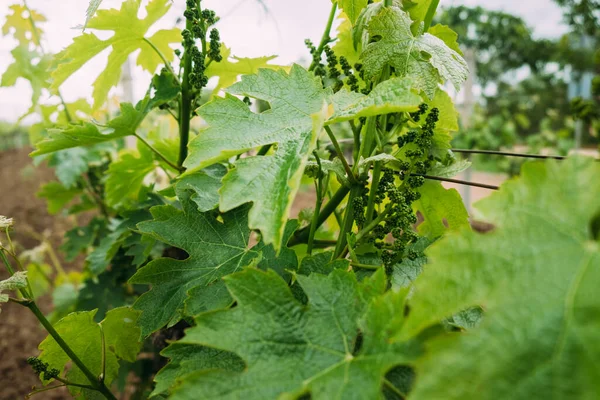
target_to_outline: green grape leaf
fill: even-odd
[[[194,292],[195,297],[203,296],[203,289],[216,282],[222,277],[252,263],[260,255],[255,251],[247,249],[250,231],[247,227],[247,207],[239,208],[222,215],[222,223],[214,213],[199,213],[194,202],[184,197],[181,201],[183,210],[170,206],[158,206],[151,209],[153,220],[140,223],[137,230],[155,239],[186,251],[189,256],[186,260],[177,260],[170,258],[160,258],[151,262],[142,268],[130,279],[130,283],[147,283],[152,285],[152,290],[142,295],[135,303],[135,308],[141,310],[140,325],[145,336],[166,325],[172,325],[179,321],[183,315],[185,302],[191,289],[200,288]],[[229,298],[225,291],[225,303]],[[209,290],[208,297],[215,294]]]
[[[27,278],[29,282],[33,296],[36,300],[40,297],[46,294],[50,289],[51,281],[49,278],[54,271],[52,267],[45,263],[32,262],[26,266],[27,274]]]
[[[350,22],[354,25],[360,14],[363,9],[367,6],[368,2],[367,0],[336,0],[339,6],[349,18]]]
[[[85,253],[93,244],[99,232],[104,227],[104,221],[99,218],[94,218],[85,226],[78,226],[66,232],[64,241],[60,248],[64,252],[66,261],[72,261],[81,253]]]
[[[414,22],[418,24],[424,21],[428,10],[430,6],[434,0],[402,0],[402,8],[408,12],[411,18]]]
[[[48,130],[48,137],[36,143],[37,149],[29,155],[36,156],[74,147],[87,146],[109,141],[136,134],[136,130],[151,110],[175,98],[179,92],[179,87],[173,82],[171,73],[163,73],[154,77],[153,82],[154,92],[152,98],[148,95],[142,100],[137,103],[135,107],[129,103],[120,103],[120,115],[107,123],[106,127],[100,127],[92,123],[72,124],[65,128]]]
[[[96,276],[105,271],[120,248],[125,247],[129,247],[138,243],[143,238],[137,233],[132,232],[138,223],[145,221],[151,218],[150,213],[145,209],[137,209],[123,212],[123,218],[117,221],[110,231],[110,233],[106,235],[86,258],[88,270]]]
[[[393,78],[383,82],[378,85],[367,95],[360,94],[341,89],[332,96],[331,101],[333,105],[334,111],[333,115],[326,121],[326,125],[337,123],[362,117],[367,117],[391,113],[416,111],[418,107],[423,101],[421,97],[412,91],[412,80],[409,78]]]
[[[442,235],[448,231],[456,231],[470,227],[469,218],[461,197],[456,189],[446,189],[438,182],[426,180],[424,185],[417,190],[422,197],[413,203],[413,208],[415,212],[419,212],[423,216],[424,220],[417,228],[419,234],[434,239]]]
[[[353,66],[359,62],[360,54],[355,48],[354,44],[352,23],[345,14],[342,14],[337,18],[342,20],[337,29],[337,39],[332,49],[338,58],[342,56],[346,58],[351,66]],[[356,77],[360,80],[359,76]]]
[[[56,69],[52,72],[52,89],[56,89],[68,78],[94,57],[104,50],[110,48],[107,65],[94,82],[93,98],[94,102],[93,109],[97,109],[103,105],[108,97],[109,90],[118,84],[121,74],[122,66],[127,60],[130,54],[140,50],[136,64],[153,74],[163,62],[162,56],[169,62],[174,61],[175,55],[169,44],[181,42],[181,35],[179,29],[159,30],[150,37],[146,37],[148,31],[169,9],[172,3],[168,0],[151,0],[146,7],[147,15],[143,18],[138,17],[141,0],[126,0],[121,4],[121,9],[99,10],[87,23],[87,28],[102,31],[109,31],[114,33],[109,39],[102,40],[92,33],[86,33],[74,38],[73,43],[57,55],[58,64]]]
[[[6,279],[0,281],[0,303],[4,303],[9,301],[9,296],[1,292],[6,291],[13,291],[26,288],[27,286],[27,272],[21,271],[16,271],[13,275]]]
[[[427,259],[424,253],[427,248],[431,245],[432,241],[426,237],[419,237],[416,242],[410,244],[406,250],[403,258],[401,262],[393,265],[392,270],[391,282],[392,288],[396,290],[404,288],[410,287],[416,278],[421,274],[423,267],[427,262]],[[411,252],[416,252],[416,258],[412,259],[407,256]]]
[[[111,162],[106,174],[105,195],[106,204],[112,207],[122,206],[137,198],[137,195],[143,184],[144,178],[156,168],[152,151],[144,145],[139,142],[137,150],[131,149],[125,149],[120,151],[117,160]]]
[[[453,50],[460,55],[463,56],[463,54],[459,46],[458,41],[458,34],[449,27],[445,25],[440,24],[436,24],[435,26],[429,28],[428,33],[432,34],[442,40],[449,48]]]
[[[260,230],[265,243],[274,245],[276,249],[280,248],[287,219],[294,198],[298,190],[304,169],[310,153],[315,147],[317,137],[321,131],[325,114],[326,94],[319,79],[298,65],[294,65],[289,74],[282,70],[277,71],[262,69],[255,75],[248,75],[228,89],[225,98],[216,98],[199,108],[198,112],[208,125],[189,144],[189,154],[184,164],[190,173],[263,145],[277,144],[276,151],[271,155],[242,158],[235,162],[235,167],[223,179],[220,194],[220,210],[226,212],[248,202],[254,202],[249,214],[249,228]],[[231,95],[233,94],[247,96],[270,102],[270,110],[260,114],[253,113],[244,102]]]
[[[369,22],[368,31],[371,37],[382,37],[379,41],[370,43],[364,47],[361,57],[364,61],[365,76],[369,79],[379,75],[387,63],[394,67],[398,75],[411,77],[418,88],[423,89],[429,98],[433,98],[439,82],[439,76],[452,82],[457,91],[468,76],[468,67],[463,58],[455,51],[450,48],[440,39],[428,33],[420,34],[415,37],[411,31],[411,19],[408,14],[396,7],[385,7]]]
[[[31,41],[34,45],[40,45],[39,38],[43,35],[43,31],[39,26],[39,22],[45,22],[46,18],[42,15],[34,10],[28,9],[24,6],[19,4],[14,4],[8,7],[13,13],[6,16],[6,20],[2,28],[2,34],[5,36],[11,34],[19,42],[19,46],[24,46],[26,49]],[[36,32],[34,32],[34,28],[31,22],[30,17],[36,25],[35,28]]]
[[[600,329],[600,302],[597,285],[600,280],[600,247],[593,224],[600,214],[600,185],[594,184],[600,177],[600,165],[591,158],[572,158],[567,160],[528,163],[523,166],[520,177],[506,182],[500,190],[476,205],[487,220],[495,224],[495,231],[485,234],[470,232],[448,235],[428,250],[429,263],[414,285],[415,291],[410,303],[411,310],[401,337],[410,337],[427,327],[462,310],[481,305],[486,312],[483,321],[466,335],[452,335],[431,341],[427,355],[417,365],[417,381],[411,399],[511,399],[554,398],[595,399],[600,396],[599,372],[596,361],[600,358],[600,347],[597,340]]]
[[[227,172],[227,168],[220,164],[214,164],[202,170],[187,174],[176,183],[176,191],[178,199],[183,197],[183,191],[192,191],[191,200],[196,203],[197,207],[200,212],[206,212],[214,209],[218,206],[219,196],[218,191],[221,186],[221,181]]]
[[[297,259],[294,250],[283,248],[277,255],[272,246],[268,246],[262,241],[250,249],[248,247],[250,232],[247,226],[248,207],[242,207],[220,215],[211,212],[199,213],[189,191],[180,198],[182,210],[169,206],[158,206],[151,209],[154,220],[138,224],[139,232],[167,244],[184,250],[188,255],[187,259],[160,258],[149,263],[138,271],[130,280],[131,283],[147,283],[152,285],[152,290],[142,295],[136,302],[135,308],[142,310],[140,322],[144,336],[166,325],[171,326],[180,320],[183,315],[195,315],[200,312],[225,307],[233,301],[223,284],[222,277],[251,265],[258,264],[258,268],[276,268],[280,274],[286,276],[286,270],[297,270]],[[284,232],[284,243],[287,243],[298,226],[297,221],[293,220],[288,223]]]
[[[82,28],[84,32],[90,20],[95,14],[99,7],[102,2],[102,0],[90,0],[88,7],[86,11],[86,19]]]
[[[235,83],[240,75],[245,75],[254,74],[258,72],[260,68],[282,68],[277,65],[268,64],[268,62],[276,58],[276,56],[270,56],[254,58],[239,57],[231,56],[231,50],[225,46],[221,45],[221,54],[223,58],[219,63],[213,62],[206,68],[206,75],[209,77],[218,77],[218,82],[213,90],[213,96],[217,95],[221,89],[226,88]]]
[[[175,389],[172,398],[176,400],[191,398],[230,399],[234,398],[257,399],[295,398],[309,393],[314,400],[335,398],[358,399],[381,398],[382,379],[388,370],[413,358],[417,350],[408,343],[389,343],[390,336],[400,328],[403,319],[404,293],[390,292],[383,296],[378,296],[385,287],[376,283],[377,291],[372,290],[374,281],[384,281],[381,269],[374,278],[366,279],[364,283],[358,283],[353,272],[335,270],[328,275],[313,274],[308,277],[297,274],[297,278],[308,298],[308,304],[304,305],[296,300],[285,282],[274,271],[264,272],[251,267],[241,272],[226,277],[227,286],[237,303],[236,308],[202,314],[196,318],[197,326],[186,331],[185,342],[212,347],[237,353],[248,364],[244,372],[213,370],[198,371],[185,377]],[[359,328],[363,335],[360,350],[354,351]]]
[[[237,372],[242,372],[245,366],[242,360],[233,353],[192,344],[187,344],[185,337],[177,342],[171,344],[161,352],[162,356],[170,359],[169,363],[158,372],[154,379],[156,383],[155,387],[150,397],[156,396],[162,394],[166,394],[173,385],[181,378],[195,371],[205,369],[216,369]]]
[[[139,313],[129,308],[117,308],[108,312],[105,319],[99,324],[94,321],[95,310],[91,311],[73,313],[68,315],[56,323],[54,327],[58,333],[90,371],[97,376],[102,372],[101,366],[102,356],[101,327],[104,332],[105,346],[105,363],[106,367],[105,382],[109,387],[111,383],[117,375],[119,367],[119,360],[134,361],[141,347],[139,329],[136,324]],[[55,368],[62,372],[70,361],[69,357],[52,337],[48,336],[38,345],[41,352],[39,358],[44,362],[49,364],[49,368]],[[71,382],[89,385],[89,381],[78,367],[73,363],[66,373],[66,378]],[[96,392],[69,385],[70,392],[75,396],[83,395],[84,398],[96,398]]]
[[[451,178],[466,170],[470,168],[472,164],[469,160],[464,159],[462,160],[457,160],[449,165],[445,165],[441,163],[437,163],[432,167],[428,170],[428,174],[434,176],[445,178]]]
[[[49,214],[56,214],[77,196],[83,192],[78,187],[67,188],[58,182],[52,181],[51,182],[44,184],[36,194],[37,197],[46,199],[47,203],[47,209]]]
[[[32,90],[31,107],[36,106],[43,90],[49,87],[47,83],[48,75],[47,71],[49,67],[51,59],[33,50],[29,50],[26,44],[15,48],[11,51],[14,61],[10,64],[2,75],[0,82],[0,87],[7,87],[14,86],[19,78],[23,78],[29,82]],[[34,59],[39,59],[39,61],[34,62]]]

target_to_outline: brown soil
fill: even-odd
[[[0,152],[0,215],[14,218],[17,227],[11,236],[18,245],[29,249],[40,243],[23,232],[26,227],[38,233],[50,230],[50,240],[56,246],[60,245],[64,233],[72,225],[65,219],[51,216],[47,213],[45,201],[34,196],[41,184],[55,178],[51,169],[43,167],[34,169],[28,156],[31,149],[23,149]],[[34,316],[29,311],[18,305],[10,303],[3,305],[0,315],[0,400],[8,400],[23,399],[31,390],[33,386],[41,387],[41,383],[26,362],[27,357],[38,355],[37,346],[46,335]],[[33,398],[54,400],[70,398],[65,390],[59,389],[39,394]],[[0,271],[0,279],[7,278],[3,268]],[[47,312],[48,308],[42,299],[40,306]]]

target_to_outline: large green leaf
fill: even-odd
[[[384,274],[382,270],[360,284],[352,272],[335,270],[328,275],[313,274],[308,277],[298,274],[297,278],[308,298],[308,304],[304,305],[296,299],[285,282],[273,271],[265,272],[250,268],[225,278],[228,288],[238,304],[233,309],[201,314],[197,319],[197,326],[188,330],[184,339],[186,343],[194,343],[233,352],[241,356],[248,366],[245,371],[204,370],[185,376],[181,384],[175,388],[172,398],[177,400],[199,398],[222,399],[261,399],[294,398],[309,393],[312,399],[382,399],[382,386],[385,374],[395,366],[411,359],[414,351],[408,343],[390,344],[390,336],[401,326],[403,319],[404,293],[390,292],[386,295],[372,298],[382,293],[385,287]],[[362,333],[362,343],[356,348],[359,329]]]
[[[144,336],[166,325],[171,325],[180,320],[183,315],[193,316],[200,312],[225,307],[233,301],[220,278],[248,266],[257,264],[262,268],[277,268],[280,274],[285,275],[285,269],[296,270],[297,260],[293,250],[283,248],[277,256],[272,246],[266,246],[263,241],[250,249],[248,245],[250,234],[248,227],[248,207],[241,207],[221,215],[214,212],[199,213],[193,197],[195,191],[179,189],[179,193],[182,206],[181,210],[171,206],[159,206],[151,209],[154,220],[139,224],[138,228],[141,233],[185,251],[189,256],[185,259],[161,258],[151,262],[139,270],[131,279],[132,283],[152,283],[152,290],[141,296],[134,306],[142,311],[140,322]],[[284,235],[284,242],[288,241],[297,226],[296,221],[290,221]]]
[[[175,56],[169,44],[181,42],[181,35],[179,29],[159,30],[151,36],[146,37],[149,30],[160,18],[166,14],[171,5],[170,0],[151,0],[146,7],[147,15],[143,18],[138,17],[141,0],[126,0],[122,3],[121,9],[97,10],[96,15],[87,21],[87,28],[103,31],[109,31],[114,34],[106,40],[102,40],[92,33],[84,33],[74,39],[73,43],[57,55],[58,65],[56,69],[52,74],[52,88],[56,89],[68,78],[94,57],[104,50],[110,48],[107,65],[94,82],[93,87],[94,109],[98,109],[106,102],[110,89],[118,84],[121,74],[121,68],[131,53],[140,51],[137,57],[137,64],[152,74],[163,63],[162,56],[168,61],[173,61]]]
[[[280,249],[287,217],[301,180],[304,167],[320,133],[325,113],[326,92],[322,89],[321,80],[295,64],[289,74],[281,70],[277,71],[262,69],[255,75],[244,76],[241,81],[229,88],[225,98],[216,98],[197,110],[208,125],[189,144],[189,154],[184,164],[191,173],[233,156],[264,145],[277,144],[277,148],[273,155],[242,158],[235,163],[235,168],[225,176],[220,193],[220,211],[228,211],[248,202],[254,202],[249,214],[249,228],[260,230],[264,241]],[[230,94],[249,96],[269,102],[271,109],[260,114],[253,113],[246,104]]]
[[[372,18],[368,26],[368,31],[371,37],[379,37],[381,39],[365,46],[361,56],[364,61],[365,74],[368,79],[379,75],[386,64],[393,66],[397,75],[412,77],[417,86],[425,92],[430,99],[434,97],[440,78],[451,81],[458,90],[468,75],[468,67],[463,58],[455,51],[450,48],[439,38],[428,33],[420,34],[416,36],[411,32],[411,19],[409,15],[397,7],[384,7],[376,16]]]
[[[198,303],[200,297],[206,302],[223,307],[230,303],[230,298],[227,292],[210,287],[219,283],[221,277],[241,269],[250,264],[260,255],[256,251],[248,250],[249,232],[247,225],[247,207],[239,208],[222,215],[222,223],[213,212],[199,213],[195,204],[188,198],[181,199],[183,210],[170,206],[158,206],[151,209],[154,219],[138,225],[139,232],[186,251],[189,257],[183,260],[177,260],[170,258],[160,258],[151,262],[139,270],[131,279],[130,283],[150,283],[153,289],[143,295],[135,302],[135,308],[141,310],[140,325],[144,336],[166,325],[172,325],[179,321],[184,314],[185,303],[188,298],[188,292],[193,290],[194,301]]]
[[[140,331],[136,324],[139,313],[129,308],[117,308],[108,312],[104,320],[99,324],[93,321],[96,310],[69,314],[54,325],[57,332],[89,370],[97,376],[102,372],[102,342],[101,335],[104,334],[105,346],[105,382],[108,386],[117,377],[119,366],[119,360],[134,362],[141,346],[139,341]],[[55,368],[62,372],[70,362],[70,358],[50,335],[49,336],[38,345],[41,352],[39,358],[44,362],[49,364],[49,368]],[[66,378],[71,382],[88,385],[89,381],[78,367],[73,363],[66,373]],[[99,399],[97,392],[73,386],[69,386],[71,393],[76,396],[81,394],[87,399]]]
[[[412,399],[574,399],[596,399],[600,397],[600,372],[597,361],[600,357],[600,298],[597,291],[600,278],[600,257],[597,222],[600,211],[600,165],[591,159],[573,158],[563,162],[551,161],[524,165],[521,178],[506,182],[498,192],[478,204],[485,218],[495,224],[495,230],[486,234],[471,232],[448,235],[430,248],[427,254],[431,262],[414,284],[415,291],[410,303],[411,312],[403,330],[403,337],[408,337],[462,310],[481,305],[485,311],[484,320],[467,334],[458,334],[432,341],[427,356],[417,364],[417,382]]]

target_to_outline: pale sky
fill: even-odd
[[[308,57],[303,42],[307,37],[316,42],[320,39],[331,5],[331,0],[262,0],[268,11],[263,8],[258,0],[203,0],[204,7],[214,9],[222,18],[218,26],[223,42],[232,49],[232,55],[251,57],[267,55],[279,55],[275,63],[286,64]],[[441,0],[441,7],[461,4],[480,5],[490,9],[500,9],[523,17],[534,30],[536,37],[557,37],[566,32],[560,9],[550,0]],[[44,45],[47,51],[56,52],[69,45],[73,37],[80,34],[80,30],[71,28],[83,23],[88,0],[29,0],[27,5],[45,15],[49,21],[41,26],[45,32]],[[61,90],[67,101],[91,95],[91,83],[106,64],[106,52],[101,54],[68,80]],[[28,109],[31,92],[26,81],[22,80],[13,88],[0,88],[0,120],[13,120]],[[0,75],[12,61],[10,51],[17,43],[11,39],[0,36]],[[185,7],[185,0],[174,0],[173,5],[166,18],[157,24],[155,28],[171,28]],[[151,76],[140,69],[134,68],[134,88],[136,99],[142,98]],[[4,23],[9,5],[20,1],[0,0],[0,25]],[[118,8],[122,0],[104,0],[101,8]],[[147,0],[143,0],[143,5],[147,4]]]

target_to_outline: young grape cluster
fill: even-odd
[[[219,62],[223,59],[220,53],[220,35],[217,29],[213,28],[210,32],[209,37],[210,40],[206,56],[196,44],[196,39],[206,41],[206,28],[216,23],[219,20],[214,11],[206,9],[200,12],[194,0],[187,0],[184,16],[192,25],[191,29],[185,29],[182,31],[183,41],[182,43],[186,53],[188,51],[192,59],[192,70],[189,74],[189,82],[194,88],[199,90],[206,86],[208,82],[208,78],[205,73],[206,66],[204,61],[207,55],[212,61]]]
[[[305,43],[312,57],[312,63],[315,65],[314,70],[315,75],[328,79],[327,86],[331,86],[335,92],[342,88],[344,83],[353,91],[360,92],[359,81],[355,74],[358,74],[362,79],[362,64],[355,64],[353,68],[344,56],[337,57],[331,46],[325,45],[323,48],[326,58],[327,66],[321,62],[321,55],[310,39],[306,39]],[[364,93],[366,89],[361,90]]]
[[[55,368],[50,369],[49,364],[44,362],[36,357],[29,357],[26,362],[31,366],[35,373],[42,376],[45,381],[59,377],[60,371]]]
[[[433,108],[427,115],[424,125],[398,138],[398,145],[402,148],[406,146],[405,153],[407,160],[399,163],[399,172],[391,169],[384,169],[380,180],[375,199],[375,204],[382,205],[387,198],[389,211],[383,221],[378,224],[366,238],[382,251],[382,260],[389,273],[392,265],[400,261],[406,252],[407,246],[418,238],[412,227],[418,221],[411,205],[420,198],[420,193],[416,190],[423,185],[425,180],[421,175],[426,173],[431,166],[434,157],[429,154],[433,144],[432,140],[436,124],[439,119],[439,112],[438,108]],[[354,200],[355,221],[360,226],[365,223],[365,209],[368,199],[366,192]],[[410,117],[417,123],[428,110],[427,104],[422,104],[417,112],[413,113]],[[416,257],[416,253],[410,251],[407,257]],[[391,237],[393,241],[387,239]]]

